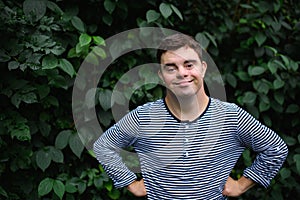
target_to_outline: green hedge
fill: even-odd
[[[258,119],[276,131],[284,138],[289,148],[289,157],[267,191],[259,186],[249,191],[238,199],[298,199],[300,195],[299,175],[300,171],[300,120],[299,116],[300,80],[299,66],[300,60],[300,3],[294,0],[259,1],[217,0],[205,1],[189,0],[185,1],[157,0],[136,1],[132,0],[77,1],[73,0],[64,1],[30,0],[20,1],[14,0],[0,1],[0,33],[1,37],[0,60],[0,109],[0,199],[136,199],[124,189],[118,190],[112,187],[112,183],[91,153],[84,148],[76,131],[72,115],[72,90],[77,70],[92,48],[100,58],[105,58],[106,54],[102,47],[105,38],[129,29],[148,26],[168,28],[195,36],[207,50],[219,68],[225,82],[228,101],[235,102],[245,108]],[[153,56],[136,51],[118,59],[112,66],[110,73],[105,74],[99,84],[98,94],[109,99],[112,89],[122,74],[136,65],[155,61]],[[144,102],[159,98],[163,95],[162,88],[158,87],[143,87],[136,91],[130,100],[132,108]],[[250,164],[255,155],[246,150],[232,174],[235,178],[240,176],[244,167]],[[108,127],[114,122],[108,107],[101,102],[97,106],[99,112],[109,116],[100,122],[104,129]]]

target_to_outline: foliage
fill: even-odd
[[[198,1],[194,0],[182,1],[161,0],[157,1],[149,0],[136,2],[132,0],[76,1],[44,0],[0,1],[0,32],[2,40],[0,50],[0,98],[1,102],[0,125],[0,198],[13,199],[136,199],[124,189],[120,190],[113,188],[112,183],[94,158],[83,146],[74,126],[71,107],[72,88],[76,73],[86,56],[96,56],[103,60],[107,55],[105,51],[105,39],[119,32],[137,27],[156,26],[168,28],[193,35],[211,55],[222,73],[226,86],[228,100],[244,107],[258,119],[279,133],[287,143],[289,148],[289,157],[268,191],[258,186],[238,199],[296,199],[300,197],[300,185],[298,181],[300,172],[300,135],[299,102],[300,76],[299,72],[300,30],[300,4],[295,0],[283,0],[269,1],[255,0],[251,1],[225,0]],[[98,111],[107,116],[100,124],[105,128],[109,127],[113,122],[108,103],[114,86],[123,73],[137,65],[153,61],[153,56],[136,51],[118,59],[100,81],[97,95],[100,99],[97,105]],[[132,97],[124,95],[131,100],[132,107],[161,97],[163,92],[161,87],[146,86],[137,90]],[[251,162],[254,155],[246,150],[232,174],[237,177],[241,175],[241,170]],[[152,76],[146,70],[140,77]],[[121,104],[125,100],[120,98],[117,103]]]

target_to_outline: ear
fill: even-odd
[[[158,70],[158,75],[162,82],[164,82],[164,80],[162,74],[161,69]]]
[[[202,77],[204,78],[207,68],[207,63],[204,61],[202,61],[201,64],[201,69]]]

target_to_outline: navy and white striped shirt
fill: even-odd
[[[243,175],[262,185],[267,187],[282,165],[288,153],[287,146],[275,132],[263,125],[249,114],[235,104],[223,102],[211,97],[207,108],[197,119],[191,122],[180,121],[170,112],[162,99],[140,106],[129,113],[113,126],[100,136],[94,145],[94,150],[98,160],[112,179],[116,188],[127,186],[136,179],[135,173],[129,170],[123,162],[119,154],[121,149],[133,145],[139,157],[142,174],[147,192],[147,198],[151,200],[161,200],[166,199],[170,200],[183,199],[193,200],[208,199],[226,199],[222,194],[223,187],[229,175],[245,148],[250,148],[257,153],[257,157],[251,166],[245,169]]]

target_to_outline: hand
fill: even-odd
[[[138,197],[141,197],[146,196],[147,193],[146,190],[144,183],[144,181],[142,178],[141,180],[132,182],[130,185],[128,185],[127,189],[134,195]]]
[[[241,195],[242,193],[239,187],[237,180],[235,180],[230,177],[229,177],[226,182],[224,186],[224,188],[222,194],[226,196],[236,197]]]
[[[222,194],[226,196],[233,197],[237,197],[244,193],[245,192],[253,186],[255,185],[255,182],[243,176],[238,180],[235,180],[230,177],[229,176],[224,186],[224,188]]]

